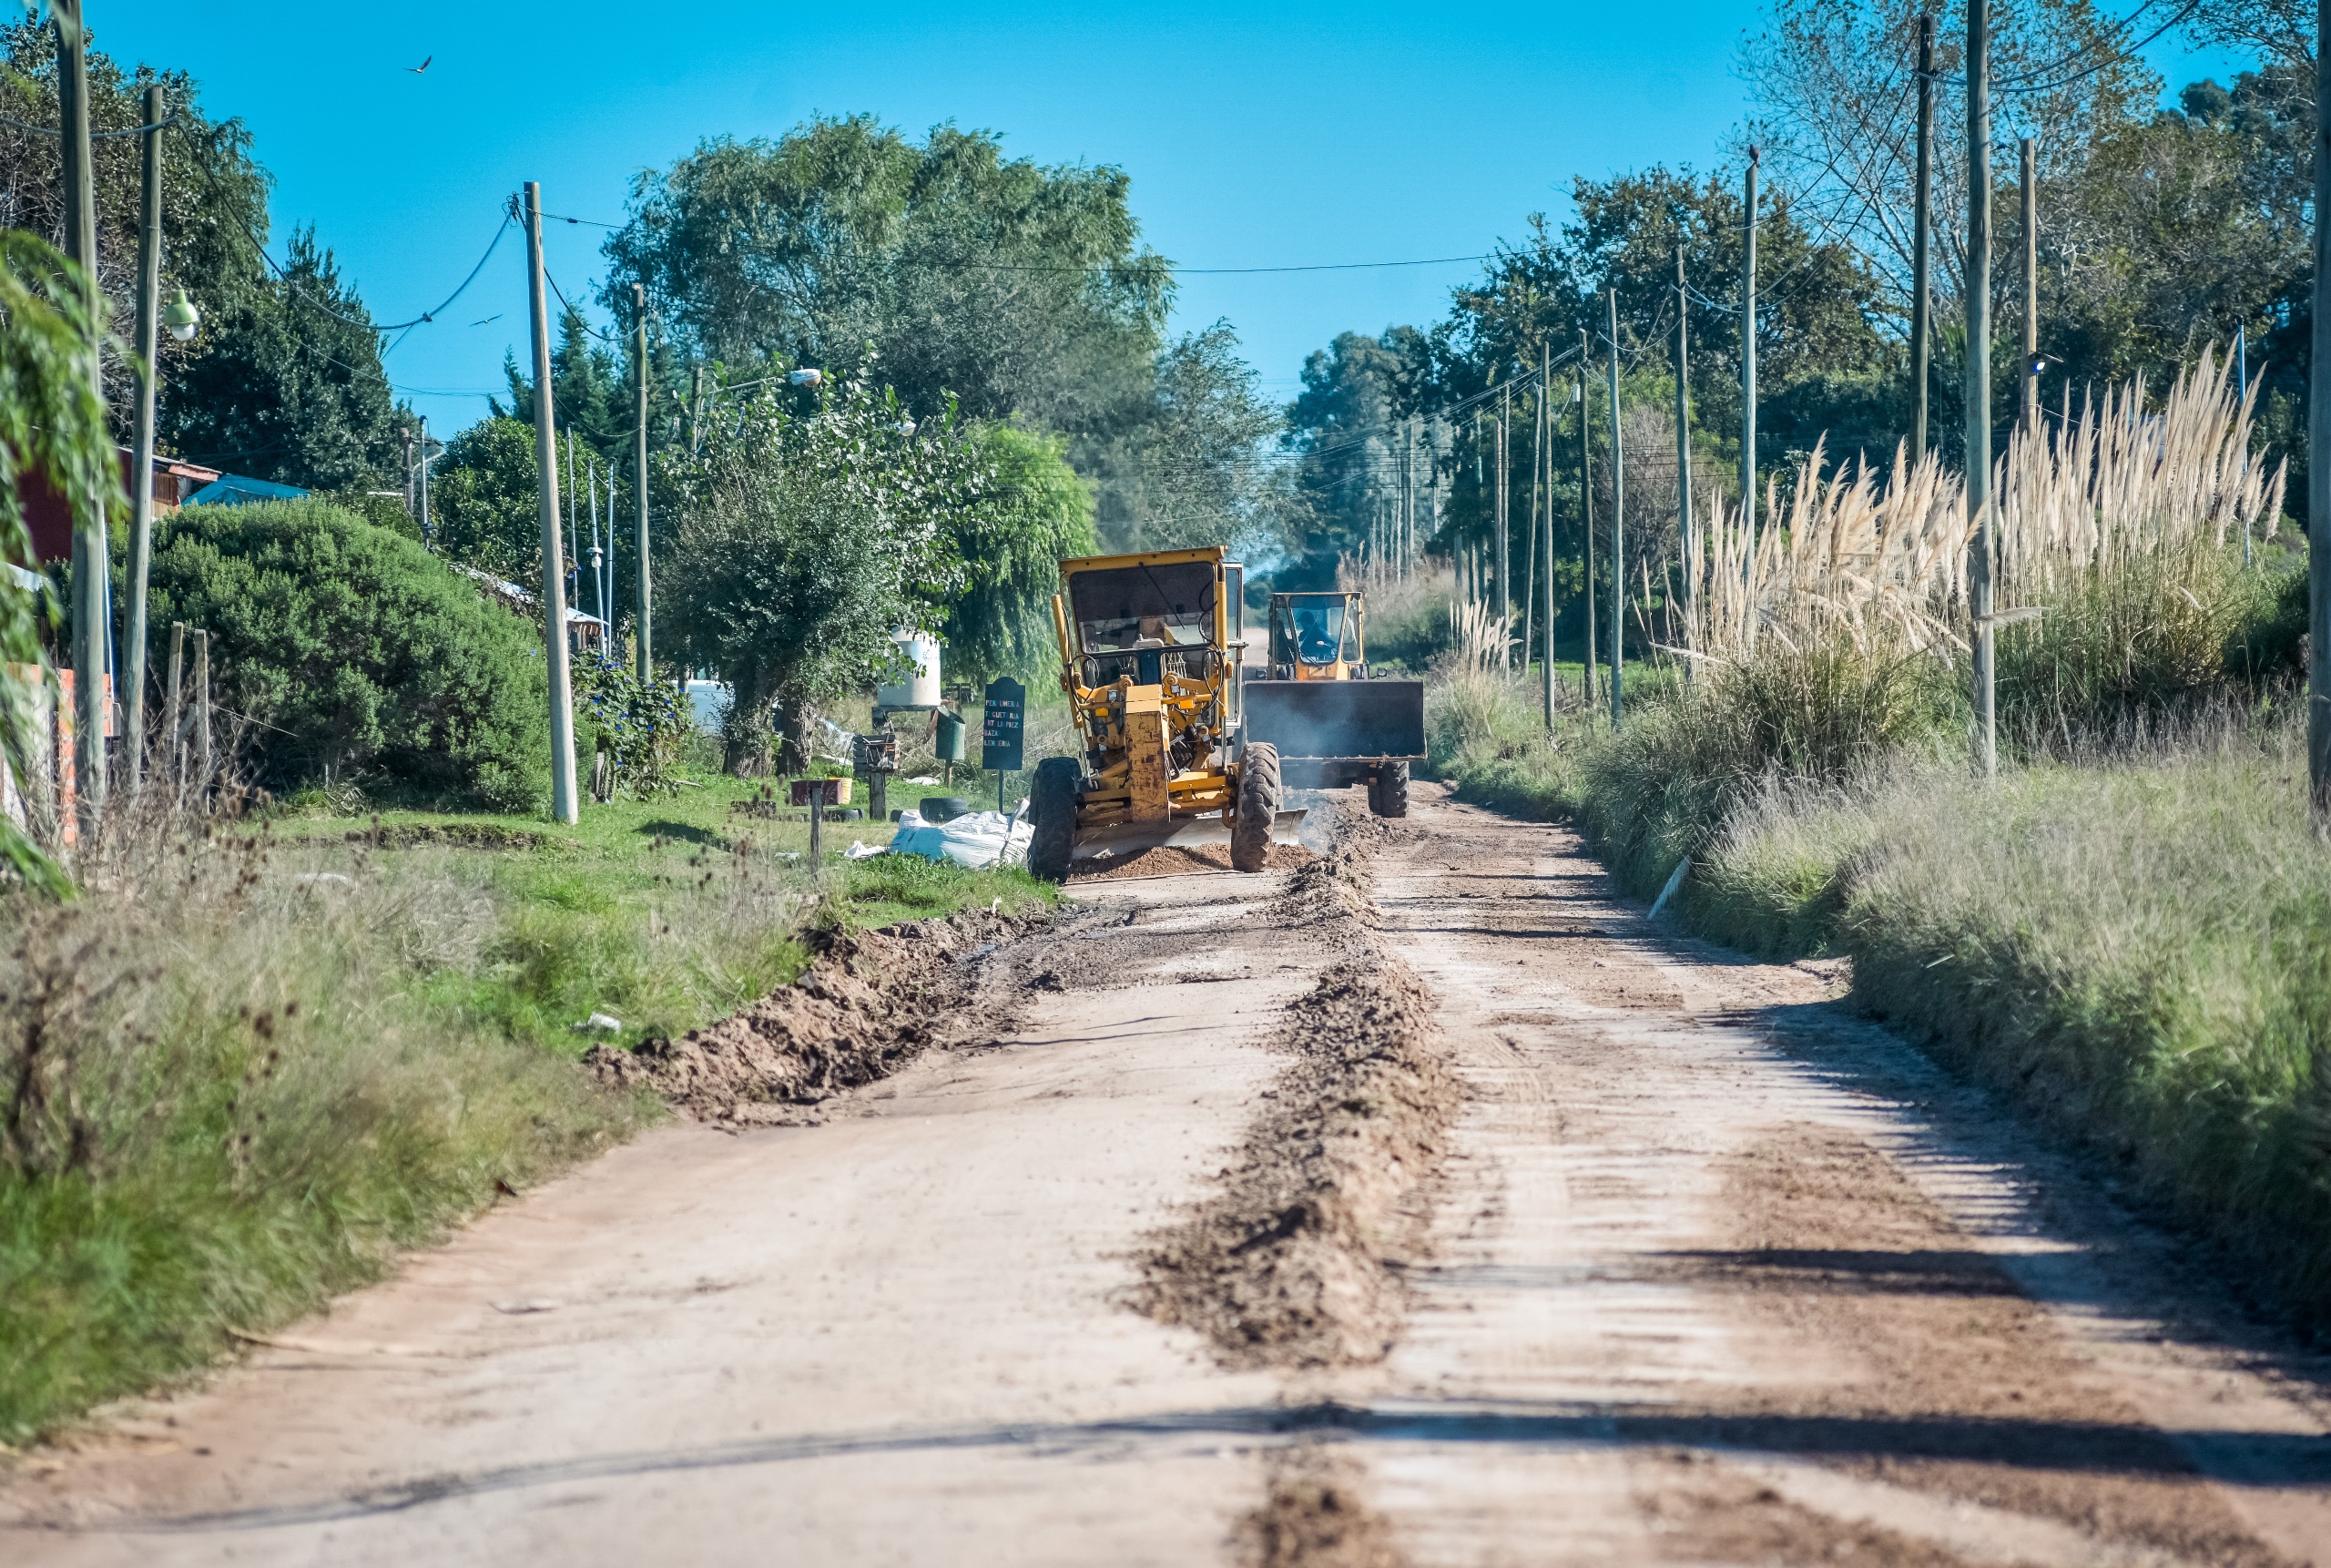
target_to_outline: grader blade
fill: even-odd
[[[1160,821],[1135,821],[1077,830],[1073,857],[1075,861],[1125,859],[1147,850],[1166,846],[1188,847],[1226,844],[1230,840],[1230,826],[1224,815],[1210,815]],[[1272,842],[1296,844],[1308,810],[1301,809],[1277,812],[1273,820]]]

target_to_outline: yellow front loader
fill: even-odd
[[[1232,864],[1242,871],[1262,871],[1272,840],[1291,841],[1304,813],[1279,811],[1282,792],[1277,754],[1269,745],[1239,746],[1239,656],[1243,647],[1243,568],[1216,547],[1064,560],[1062,592],[1052,601],[1063,676],[1083,756],[1046,758],[1037,767],[1030,800],[1033,835],[1027,865],[1033,874],[1061,881],[1075,861],[1125,857],[1165,844],[1229,843]]]

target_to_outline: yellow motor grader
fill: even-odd
[[[1084,756],[1046,758],[1038,764],[1031,794],[1030,871],[1054,881],[1067,877],[1074,861],[1127,856],[1153,847],[1228,842],[1233,866],[1245,872],[1263,871],[1271,841],[1291,842],[1304,813],[1282,811],[1278,759],[1269,745],[1239,744],[1239,655],[1243,646],[1243,567],[1215,547],[1063,560],[1063,590],[1052,601],[1063,676]]]

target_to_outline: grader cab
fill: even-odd
[[[1083,754],[1040,761],[1031,794],[1033,835],[1027,865],[1036,875],[1063,880],[1075,861],[1130,855],[1153,847],[1227,842],[1237,870],[1260,871],[1273,840],[1291,842],[1303,813],[1281,811],[1277,756],[1268,745],[1239,747],[1238,656],[1243,644],[1243,567],[1216,547],[1064,560],[1062,593],[1052,601],[1063,676]]]

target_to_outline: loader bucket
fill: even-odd
[[[1326,758],[1419,759],[1425,754],[1422,681],[1389,679],[1294,681],[1249,679],[1243,686],[1245,740],[1275,744],[1282,759]]]

